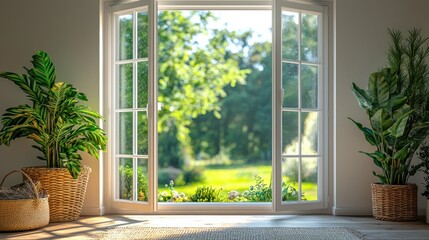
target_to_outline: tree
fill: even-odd
[[[159,166],[171,165],[180,168],[182,159],[178,153],[171,153],[171,149],[178,150],[177,146],[173,145],[189,146],[190,141],[189,134],[189,127],[194,119],[209,112],[213,112],[216,116],[220,118],[220,109],[219,100],[226,95],[224,88],[228,86],[234,86],[238,83],[244,83],[248,71],[240,68],[237,54],[227,48],[236,39],[242,39],[243,35],[224,29],[209,31],[205,28],[209,21],[217,21],[210,11],[193,11],[189,12],[177,11],[161,11],[159,15],[158,48],[159,63],[158,80],[158,101],[163,105],[159,113],[158,127],[159,131],[159,138],[166,140],[159,146]],[[204,47],[199,47],[204,40],[207,41]],[[176,137],[178,142],[171,138]]]
[[[272,70],[271,43],[268,42],[256,43],[250,46],[248,42],[250,35],[245,39],[241,39],[241,49],[249,49],[248,56],[240,56],[240,68],[250,70],[245,83],[234,86],[225,86],[226,96],[220,100],[220,112],[221,118],[217,118],[211,113],[197,117],[191,126],[191,145],[195,153],[206,153],[212,157],[216,155],[227,153],[231,159],[243,159],[248,162],[259,160],[267,160],[271,159],[271,113],[272,109],[271,104]]]

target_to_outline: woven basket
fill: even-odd
[[[37,189],[34,183],[28,175],[23,172],[19,170],[14,170],[5,176],[0,184],[0,187],[2,187],[5,180],[9,175],[16,172],[20,173],[28,180],[32,187],[35,198],[31,199],[4,200],[0,200],[0,231],[17,231],[30,230],[38,228],[45,226],[49,223],[49,212],[48,197],[41,198]],[[8,191],[12,193],[14,191]]]
[[[413,221],[417,220],[417,184],[396,185],[376,184],[371,184],[372,192],[372,203],[373,215],[375,219],[383,220],[388,221]]]
[[[83,166],[81,169],[81,173],[77,179],[73,179],[68,170],[64,168],[53,168],[31,167],[21,168],[27,174],[35,181],[39,181],[50,196],[49,200],[50,214],[50,222],[60,222],[73,221],[78,219],[82,209],[88,181],[91,170],[88,166]]]

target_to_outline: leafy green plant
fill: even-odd
[[[263,180],[260,176],[256,175],[255,175],[254,179],[256,183],[255,184],[250,186],[249,189],[243,192],[243,197],[244,197],[249,200],[247,201],[256,202],[270,202],[272,199],[272,193],[271,184],[269,185],[265,184]]]
[[[56,82],[56,73],[54,65],[46,52],[39,51],[32,57],[33,68],[29,69],[25,68],[27,74],[20,74],[9,72],[0,72],[0,78],[8,79],[20,88],[26,95],[32,105],[25,104],[7,109],[1,120],[3,126],[0,131],[0,144],[10,145],[11,140],[24,137],[31,139],[37,144],[33,146],[43,154],[37,158],[46,161],[47,168],[66,168],[75,179],[80,174],[81,160],[80,152],[86,152],[99,159],[99,150],[105,150],[107,138],[103,130],[97,126],[96,119],[101,119],[100,115],[80,102],[87,101],[86,95],[80,92],[70,84],[63,82]]]
[[[298,201],[299,197],[299,193],[298,190],[291,185],[282,182],[282,201]],[[301,200],[305,201],[306,200],[307,200],[304,193],[302,193],[301,196]]]
[[[220,191],[213,187],[201,186],[202,187],[198,187],[195,193],[190,197],[190,201],[193,202],[221,202],[222,200],[220,197]]]
[[[427,197],[425,198],[429,199],[429,144],[428,146],[425,142],[420,148],[420,152],[419,150],[418,155],[421,161],[422,167],[420,170],[424,175],[423,177],[424,179],[423,186],[424,184],[424,191],[422,192],[422,196]]]
[[[120,193],[119,192],[121,199],[125,199],[132,200],[133,194],[133,168],[127,165],[125,167],[121,165],[119,168],[119,178],[121,179],[120,184],[120,189],[119,187]],[[140,201],[146,201],[148,198],[148,182],[147,177],[143,172],[143,171],[140,167],[137,171],[137,200]]]
[[[407,183],[409,176],[414,175],[421,165],[410,165],[414,154],[428,134],[429,128],[429,69],[425,59],[429,56],[429,47],[427,43],[428,38],[422,38],[419,30],[412,29],[405,39],[399,31],[389,30],[392,43],[389,49],[389,59],[390,67],[370,75],[367,90],[359,88],[354,82],[352,90],[361,108],[365,109],[369,119],[370,127],[366,127],[350,118],[363,133],[367,142],[376,147],[376,151],[369,153],[363,153],[371,158],[376,166],[381,168],[381,173],[372,172],[384,184],[395,184],[402,185]]]

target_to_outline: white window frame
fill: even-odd
[[[284,6],[295,8],[307,7],[311,8],[312,4],[302,4],[281,0],[266,1],[254,0],[220,0],[216,1],[186,0],[144,0],[132,1],[120,0],[114,1],[104,0],[106,29],[104,35],[104,60],[106,67],[103,72],[107,81],[104,88],[106,105],[107,121],[106,125],[109,138],[108,150],[105,158],[107,162],[104,173],[105,189],[104,197],[106,204],[107,212],[121,214],[187,214],[191,213],[200,214],[251,214],[291,212],[295,213],[302,210],[325,209],[317,212],[325,212],[328,207],[328,128],[328,53],[327,29],[328,23],[327,7],[324,7],[323,16],[323,56],[322,83],[318,86],[322,88],[319,95],[320,105],[324,110],[320,117],[322,121],[320,137],[324,138],[319,141],[323,161],[321,165],[323,174],[318,174],[320,194],[318,203],[282,204],[281,199],[281,133],[275,129],[281,129],[281,92],[281,54],[276,54],[281,48],[277,26],[281,21],[281,10]],[[273,151],[272,158],[273,176],[273,203],[218,203],[204,204],[190,203],[172,204],[166,203],[158,204],[157,199],[157,144],[157,117],[157,107],[154,103],[157,98],[157,81],[152,81],[157,78],[156,66],[157,52],[156,40],[157,32],[157,9],[164,10],[272,10],[273,20],[273,76],[272,107],[273,121],[272,125]],[[149,20],[156,24],[149,24],[150,32],[149,55],[149,61],[153,61],[149,68],[149,100],[148,112],[149,118],[149,153],[148,157],[149,179],[151,179],[149,186],[151,201],[146,203],[123,201],[114,198],[116,180],[109,177],[116,174],[117,170],[114,163],[116,146],[112,143],[115,138],[114,115],[115,97],[108,96],[114,96],[115,88],[112,80],[115,73],[114,66],[115,47],[114,36],[112,31],[114,24],[114,12],[127,11],[147,6],[149,13]]]
[[[273,14],[273,93],[273,127],[273,155],[275,159],[273,161],[273,167],[275,174],[273,198],[275,212],[282,212],[323,209],[328,207],[328,144],[329,140],[328,135],[328,63],[328,35],[327,37],[328,20],[327,7],[318,5],[300,3],[282,0],[278,1],[274,1]],[[285,62],[282,58],[282,11],[289,11],[301,13],[306,13],[319,14],[319,34],[318,38],[319,44],[318,51],[319,61],[315,64],[310,64],[319,67],[318,82],[318,107],[314,112],[319,112],[318,123],[318,140],[319,154],[307,157],[318,157],[318,169],[317,173],[318,193],[318,197],[317,201],[302,201],[302,200],[287,202],[282,202],[282,158],[287,157],[292,158],[296,157],[299,159],[298,164],[298,193],[302,194],[300,170],[301,172],[301,159],[307,156],[302,154],[300,149],[298,155],[287,155],[283,154],[282,143],[282,113],[289,110],[299,112],[298,123],[298,138],[301,139],[301,120],[300,116],[302,111],[301,102],[300,84],[298,84],[298,100],[299,104],[298,108],[288,109],[283,107],[282,70],[282,63]],[[300,50],[299,51],[299,60],[293,61],[286,61],[298,64],[299,73],[302,64]],[[301,37],[299,30],[299,38]],[[301,144],[300,140],[297,144]],[[299,43],[299,50],[301,46]]]
[[[140,1],[125,3],[110,3],[107,8],[109,12],[107,20],[110,24],[109,29],[110,46],[108,66],[109,72],[109,100],[109,136],[110,140],[108,176],[114,176],[109,179],[107,193],[107,205],[110,212],[131,213],[131,214],[152,212],[156,211],[157,199],[157,185],[149,180],[157,178],[155,169],[157,168],[156,161],[157,146],[156,142],[157,120],[157,116],[155,103],[157,85],[155,68],[157,70],[156,61],[156,33],[157,15],[156,6],[153,1],[149,0]],[[117,85],[116,81],[117,77],[117,66],[121,63],[129,62],[135,65],[143,59],[137,59],[136,40],[136,14],[143,11],[148,13],[149,26],[148,41],[148,55],[147,59],[148,65],[148,104],[146,108],[139,108],[136,105],[136,70],[133,66],[133,88],[135,92],[133,94],[133,107],[129,109],[117,109]],[[139,112],[146,112],[148,119],[148,155],[138,155],[136,149],[137,133],[133,131],[133,154],[129,155],[123,155],[116,153],[118,146],[116,141],[118,129],[116,125],[118,121],[117,117],[120,112],[133,112],[133,129],[136,129],[136,114]],[[119,199],[118,187],[119,181],[118,175],[119,171],[118,166],[118,157],[133,158],[133,190],[137,185],[137,158],[147,159],[148,171],[148,179],[149,201],[145,202],[139,202],[135,192],[133,192],[133,200],[127,200]],[[117,54],[118,22],[118,16],[127,14],[133,14],[133,58],[129,60],[118,60]]]

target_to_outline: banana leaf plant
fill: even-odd
[[[19,87],[26,95],[31,104],[24,104],[6,109],[1,119],[2,127],[0,131],[0,144],[10,145],[11,141],[18,138],[31,138],[36,144],[32,146],[42,153],[38,158],[46,162],[47,168],[67,168],[71,175],[76,179],[81,170],[81,152],[86,152],[98,159],[100,150],[105,150],[107,139],[104,131],[98,127],[96,120],[103,117],[80,102],[87,101],[87,96],[68,83],[62,82],[56,82],[56,73],[54,65],[46,52],[39,51],[32,58],[33,69],[24,68],[28,74],[20,74],[9,72],[0,72],[0,77],[9,80]]]
[[[417,134],[421,128],[428,128],[429,125],[418,125],[412,126],[412,129],[406,129],[407,124],[413,111],[410,106],[406,103],[407,98],[397,91],[397,77],[388,67],[381,71],[370,74],[367,90],[361,89],[354,82],[352,90],[360,106],[365,109],[369,118],[370,127],[365,127],[360,123],[350,118],[354,123],[363,133],[367,142],[376,147],[375,152],[362,152],[372,158],[375,165],[381,168],[381,173],[372,172],[380,179],[381,183],[392,184],[405,184],[409,175],[414,174],[417,170],[418,166],[411,166],[410,161],[414,153],[413,149],[415,145],[420,145],[422,135]]]

